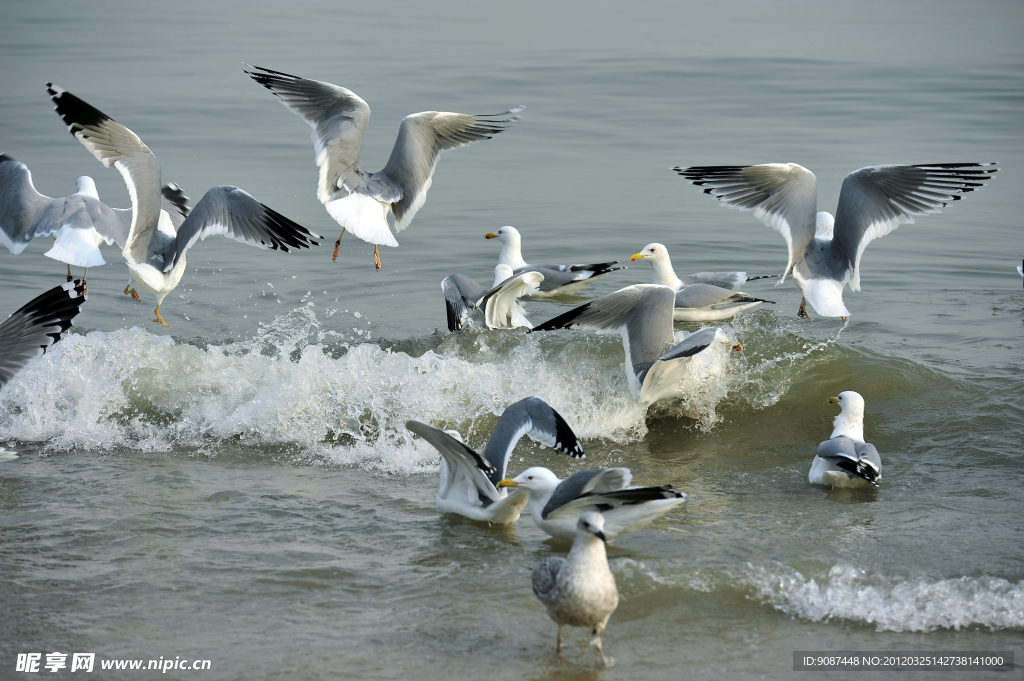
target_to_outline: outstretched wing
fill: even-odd
[[[6,320],[0,324],[0,389],[5,385],[35,358],[45,353],[48,347],[60,340],[61,334],[71,326],[71,319],[77,315],[86,299],[84,284],[76,281],[67,283],[49,290],[16,311]]]
[[[534,440],[574,458],[585,458],[583,447],[561,415],[542,399],[534,396],[523,399],[508,406],[500,418],[484,450],[484,457],[493,469],[489,476],[494,485],[506,477],[508,460],[514,447],[523,435],[528,435]]]
[[[161,202],[161,172],[159,164],[154,155],[135,133],[74,95],[51,83],[47,83],[48,92],[56,106],[55,110],[68,127],[69,131],[106,167],[114,165],[125,180],[133,206],[133,217],[126,244],[123,249],[125,257],[139,263],[147,260],[149,243],[159,221]]]
[[[440,153],[490,138],[506,130],[520,118],[518,114],[524,107],[517,107],[508,111],[492,115],[469,115],[456,113],[431,111],[412,114],[403,119],[389,160],[381,172],[402,188],[402,198],[392,204],[396,232],[403,230],[411,221],[425,201]]]
[[[40,225],[40,218],[62,200],[50,198],[38,192],[32,183],[30,170],[24,164],[5,154],[0,153],[0,240],[12,253],[17,254],[23,251],[33,237],[46,235],[62,226],[53,221],[44,221]]]
[[[525,327],[529,328],[530,324],[518,302],[520,297],[536,293],[545,278],[544,274],[536,271],[530,271],[509,277],[490,290],[477,301],[476,305],[484,310],[485,322],[489,329]]]
[[[883,165],[862,168],[849,174],[844,180],[837,209],[830,251],[836,280],[843,281],[848,275],[851,290],[860,291],[859,267],[862,254],[868,243],[895,230],[901,224],[914,221],[912,216],[938,212],[950,202],[960,200],[963,195],[981,187],[996,172],[995,163],[947,163],[920,165]]]
[[[790,163],[743,166],[674,167],[675,171],[692,183],[704,188],[704,192],[713,196],[730,208],[753,211],[755,217],[781,234],[787,242],[789,259],[780,283],[784,280],[814,238],[816,210],[816,180],[814,174],[800,165]]]
[[[169,271],[183,254],[197,241],[212,235],[222,235],[253,246],[288,252],[290,248],[307,248],[311,245],[319,245],[314,239],[322,238],[259,202],[248,193],[234,186],[223,185],[209,190],[184,220],[173,242],[169,242],[169,251],[164,256],[164,272]]]
[[[471,448],[442,431],[418,420],[410,420],[405,423],[408,430],[422,437],[436,449],[447,463],[450,489],[453,481],[460,473],[473,484],[485,505],[500,501],[501,497],[494,485],[495,470],[487,461]]]
[[[350,90],[325,82],[307,79],[268,69],[246,65],[245,73],[279,97],[285,106],[304,119],[313,129],[311,136],[320,173],[317,195],[321,203],[327,203],[334,192],[342,187],[346,178],[356,169],[370,113],[367,103]]]

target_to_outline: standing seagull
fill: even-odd
[[[809,482],[834,487],[853,487],[868,484],[877,486],[881,476],[881,461],[877,448],[864,441],[863,424],[865,403],[861,394],[851,391],[843,391],[836,397],[829,397],[829,403],[840,405],[841,410],[834,420],[834,429],[829,439],[820,443],[809,473]]]
[[[13,313],[0,324],[0,390],[35,358],[45,353],[50,346],[60,340],[62,333],[72,326],[71,321],[80,311],[81,306],[87,299],[84,282],[68,282],[43,293]]]
[[[686,369],[692,357],[705,350],[717,339],[719,331],[714,328],[700,329],[676,345],[673,327],[673,313],[677,294],[671,287],[649,284],[628,286],[603,297],[584,304],[533,328],[533,332],[560,329],[581,328],[603,333],[617,333],[621,335],[626,355],[626,373],[630,388],[643,402],[649,404],[666,397],[682,394],[687,376]]]
[[[112,208],[100,202],[94,181],[88,176],[79,177],[76,182],[78,191],[70,196],[54,199],[39,193],[33,185],[31,174],[26,165],[0,152],[0,241],[14,254],[20,254],[34,237],[53,235],[55,245],[43,255],[68,264],[68,281],[72,281],[71,266],[87,268],[106,264],[98,246],[114,243],[123,248],[131,226],[132,210]]]
[[[565,480],[561,480],[546,467],[531,467],[513,479],[505,479],[497,483],[499,488],[511,487],[527,489],[531,516],[538,527],[552,537],[560,539],[573,539],[580,514],[599,509],[604,515],[607,540],[641,528],[685,501],[685,495],[672,490],[672,485],[645,487],[631,486],[632,475],[630,469],[621,467],[579,471]]]
[[[747,279],[745,272],[705,272],[693,274],[679,279],[675,273],[666,247],[659,243],[650,243],[640,252],[631,256],[630,261],[644,259],[652,265],[652,284],[668,286],[677,292],[673,315],[674,321],[720,321],[730,319],[740,312],[770,301],[750,297],[737,290]],[[768,277],[752,277],[758,279]]]
[[[526,263],[521,252],[521,236],[517,229],[511,226],[504,226],[496,231],[485,234],[485,239],[497,239],[503,243],[499,258],[499,264],[510,266],[515,274],[536,270],[545,276],[538,292],[532,294],[533,297],[545,298],[560,295],[572,295],[588,284],[609,273],[624,268],[614,267],[616,261],[604,263],[570,265],[566,264],[548,264],[533,265]]]
[[[513,275],[510,266],[498,264],[495,268],[494,284],[489,291],[468,276],[457,273],[443,279],[441,285],[445,299],[449,331],[459,331],[465,326],[474,310],[483,312],[485,326],[490,329],[500,329],[526,327],[532,327],[518,299],[523,296],[536,292],[545,275],[534,271]]]
[[[611,615],[618,606],[618,594],[615,581],[608,565],[605,543],[604,518],[600,513],[591,511],[579,516],[574,542],[567,558],[550,557],[538,562],[532,573],[533,594],[546,606],[549,615],[558,625],[556,652],[560,654],[562,647],[562,627],[566,625],[591,628],[595,637],[592,642],[603,665],[609,668],[615,662],[604,655],[601,637]]]
[[[245,73],[279,97],[285,106],[304,119],[314,129],[311,135],[320,172],[317,195],[329,213],[343,228],[331,258],[336,261],[342,237],[347,229],[359,238],[373,244],[376,270],[381,268],[377,245],[397,247],[398,243],[389,230],[387,215],[393,212],[395,233],[407,227],[425,202],[440,153],[490,138],[507,129],[519,118],[520,106],[492,116],[430,111],[411,114],[403,119],[390,158],[383,169],[374,173],[366,173],[357,164],[370,113],[368,104],[352,91],[329,83],[307,79],[268,69],[246,65]]]
[[[506,476],[508,460],[515,446],[523,434],[574,458],[585,458],[582,446],[560,414],[539,397],[528,397],[506,407],[493,431],[482,456],[466,445],[457,431],[443,431],[416,420],[406,421],[407,429],[427,440],[441,454],[440,471],[440,485],[435,504],[441,513],[454,513],[476,520],[499,524],[516,522],[527,503],[527,494],[517,490],[510,495],[506,489],[495,486]]]
[[[161,191],[161,168],[154,155],[135,133],[62,88],[47,83],[48,91],[59,115],[73,135],[106,167],[114,164],[127,184],[133,208],[130,230],[123,250],[131,275],[124,292],[138,298],[132,284],[154,293],[157,301],[154,321],[170,327],[159,314],[162,301],[178,284],[185,270],[185,252],[196,242],[216,233],[253,246],[289,252],[289,248],[308,248],[318,236],[267,207],[236,186],[223,185],[209,190],[188,215],[185,198],[174,185],[168,187],[178,192],[173,202],[177,210],[166,204],[166,191]]]
[[[779,285],[790,272],[803,294],[798,316],[807,317],[806,302],[820,315],[845,319],[850,315],[841,298],[847,283],[853,291],[860,291],[860,262],[864,249],[872,240],[890,233],[902,223],[914,223],[913,216],[939,212],[941,208],[982,186],[996,170],[995,163],[952,163],[917,165],[884,165],[865,167],[850,173],[844,180],[835,217],[826,212],[817,212],[816,179],[813,173],[800,165],[790,163],[743,166],[674,167],[675,171],[730,208],[753,211],[755,216],[784,237],[789,249],[788,262]]]

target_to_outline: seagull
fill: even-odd
[[[789,251],[788,262],[779,285],[790,272],[803,294],[798,316],[808,318],[806,302],[821,316],[847,318],[850,314],[841,298],[847,283],[853,291],[860,291],[860,262],[864,249],[872,240],[890,233],[901,224],[914,222],[913,216],[939,212],[941,208],[982,186],[996,170],[995,163],[949,163],[918,165],[882,165],[865,167],[850,173],[844,180],[835,217],[826,212],[816,212],[816,180],[813,173],[800,165],[790,163],[740,166],[674,167],[675,171],[730,208],[755,211],[753,215],[785,237]]]
[[[536,526],[556,539],[572,539],[576,532],[577,521],[586,511],[600,510],[605,518],[605,533],[609,541],[620,535],[637,530],[685,501],[685,495],[672,490],[672,485],[649,487],[630,486],[632,475],[630,469],[622,467],[580,471],[563,481],[546,467],[531,467],[511,479],[504,479],[497,483],[497,487],[524,487],[529,495],[529,509]]]
[[[517,490],[510,494],[503,488],[499,490],[496,485],[506,474],[508,461],[515,446],[523,435],[575,458],[585,458],[583,448],[562,416],[539,397],[528,397],[508,406],[498,420],[482,456],[466,445],[457,431],[444,431],[417,420],[406,421],[407,429],[425,439],[441,453],[439,491],[436,498],[436,506],[441,513],[454,513],[476,520],[503,525],[516,522],[527,503],[527,495]]]
[[[170,186],[173,200],[168,201],[167,190],[161,190],[161,168],[154,155],[135,133],[64,89],[48,83],[48,91],[59,115],[73,135],[106,167],[114,165],[125,179],[132,202],[132,220],[123,252],[131,274],[124,292],[138,298],[132,284],[154,293],[157,303],[154,321],[170,327],[160,314],[161,302],[178,284],[185,270],[187,250],[198,240],[217,233],[253,246],[289,252],[289,248],[305,248],[318,243],[312,239],[320,237],[262,204],[246,192],[234,186],[224,185],[210,189],[189,214],[185,198],[175,184]]]
[[[740,312],[770,301],[750,297],[736,289],[748,280],[745,272],[705,272],[693,274],[681,279],[676,276],[666,247],[659,243],[650,243],[640,252],[631,256],[631,261],[643,259],[652,264],[652,284],[668,286],[677,292],[673,315],[674,321],[720,321],[730,319]],[[757,279],[767,277],[751,277]]]
[[[446,304],[448,330],[455,332],[463,329],[473,311],[482,311],[487,328],[496,329],[532,327],[517,299],[536,291],[545,275],[532,271],[513,276],[511,267],[499,264],[495,269],[494,283],[490,291],[486,290],[477,282],[468,276],[456,273],[442,280],[441,285]]]
[[[546,606],[549,616],[558,624],[557,651],[560,655],[562,647],[562,626],[567,625],[591,628],[595,638],[591,642],[605,667],[610,667],[615,663],[604,655],[601,638],[608,621],[618,604],[618,594],[616,584],[608,565],[605,543],[604,518],[600,513],[591,511],[580,515],[572,547],[567,558],[555,557],[545,558],[536,565],[532,573],[533,593]]]
[[[55,245],[43,255],[68,264],[68,282],[72,280],[71,265],[85,268],[84,282],[88,268],[107,264],[99,249],[99,245],[115,243],[123,248],[131,226],[132,210],[112,208],[101,202],[93,179],[86,175],[76,180],[77,192],[67,197],[51,198],[40,193],[34,188],[29,167],[6,154],[0,152],[0,241],[14,254],[20,254],[34,237],[53,235]]]
[[[332,259],[336,261],[342,238],[346,230],[363,240],[373,244],[376,270],[381,268],[377,245],[397,247],[398,243],[389,230],[387,215],[393,212],[395,233],[405,229],[425,202],[440,153],[491,138],[512,126],[524,107],[518,107],[496,114],[476,115],[431,111],[410,114],[403,119],[389,161],[381,171],[367,174],[358,166],[359,156],[370,114],[368,104],[352,91],[330,83],[307,79],[268,69],[246,65],[245,73],[280,98],[283,104],[306,121],[314,129],[311,135],[320,172],[317,195],[329,213],[343,228],[335,247]]]
[[[496,231],[485,234],[485,239],[497,239],[503,243],[502,249],[499,255],[499,263],[511,267],[515,274],[527,271],[539,271],[546,277],[538,292],[533,297],[546,298],[561,295],[575,294],[583,287],[612,272],[624,268],[612,267],[617,261],[604,263],[567,265],[563,264],[550,264],[531,265],[525,262],[521,253],[521,236],[517,229],[511,226],[504,226]]]
[[[834,420],[834,429],[829,439],[820,443],[808,476],[809,482],[834,487],[855,487],[869,484],[877,487],[881,476],[881,460],[877,450],[871,443],[864,443],[863,424],[865,402],[861,395],[852,391],[845,391],[827,401],[832,404],[839,404],[841,410]]]
[[[0,390],[35,358],[45,353],[49,347],[60,340],[62,334],[72,325],[71,321],[80,311],[81,306],[87,299],[85,281],[66,283],[51,289],[38,296],[12,314],[0,324]]]
[[[711,346],[721,332],[714,328],[700,329],[676,345],[673,327],[676,292],[668,286],[641,284],[628,287],[584,304],[533,328],[532,332],[558,329],[579,328],[593,330],[599,333],[619,333],[622,337],[627,360],[626,373],[630,388],[642,402],[649,404],[663,398],[681,394],[687,374],[686,369],[691,358]]]

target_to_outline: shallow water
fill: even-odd
[[[132,5],[100,2],[68,6],[26,3],[0,8],[1,150],[28,164],[38,190],[55,197],[71,193],[76,176],[90,174],[111,206],[130,205],[122,179],[92,160],[52,112],[43,84],[52,79],[136,131],[195,202],[211,186],[231,182],[325,237],[321,248],[280,256],[212,238],[190,250],[188,272],[161,309],[172,330],[147,322],[153,303],[121,296],[127,272],[114,248],[90,275],[90,297],[71,334],[0,393],[0,444],[20,454],[0,469],[0,679],[12,676],[17,652],[93,651],[99,659],[210,658],[209,678],[791,678],[793,650],[1019,650],[1024,639],[1024,525],[1021,521],[1024,290],[1014,270],[1024,248],[1014,200],[1022,179],[1023,11],[1018,3],[785,4],[593,3],[587,13],[530,2],[495,8],[410,3],[342,8],[325,3]],[[499,249],[482,234],[508,223],[521,229],[526,258],[625,261],[650,241],[666,243],[678,271],[738,269],[768,275],[784,268],[784,241],[747,214],[724,210],[667,169],[674,165],[797,161],[817,173],[821,209],[833,211],[844,174],[869,163],[995,160],[1002,167],[987,187],[870,245],[863,259],[861,293],[846,292],[851,320],[798,320],[796,287],[751,281],[746,291],[776,301],[720,326],[745,352],[718,348],[697,371],[701,388],[679,402],[641,409],[626,388],[618,339],[565,332],[445,332],[439,280],[455,270],[488,281]],[[627,465],[641,484],[670,482],[689,495],[681,510],[611,544],[609,557],[622,597],[604,638],[616,667],[597,673],[583,633],[575,631],[561,660],[553,654],[555,627],[530,592],[529,571],[537,559],[566,550],[523,518],[514,528],[497,528],[436,514],[437,453],[403,428],[410,417],[458,430],[480,448],[505,405],[533,393],[549,401],[582,437],[588,459],[578,463],[524,440],[509,470],[544,464],[563,476],[584,467]],[[361,95],[373,109],[362,160],[373,171],[385,161],[400,117],[417,110],[497,111],[526,104],[523,120],[506,135],[442,157],[427,203],[375,274],[367,244],[345,239],[337,265],[328,260],[337,229],[314,197],[315,170],[306,125],[241,73],[241,61],[343,84]],[[856,389],[867,401],[866,437],[883,453],[884,477],[879,490],[829,491],[807,485],[807,468],[835,413],[827,397]],[[0,252],[4,316],[63,278],[41,239],[18,256]],[[651,277],[640,261],[584,289],[584,300]],[[539,323],[576,302],[529,302],[526,312]]]

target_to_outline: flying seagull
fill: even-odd
[[[591,641],[604,667],[612,667],[613,661],[604,655],[601,637],[611,615],[618,606],[618,594],[616,584],[608,564],[605,545],[604,518],[600,513],[591,511],[579,516],[573,545],[567,558],[553,557],[545,558],[534,567],[532,574],[533,593],[546,606],[549,616],[558,624],[557,653],[562,653],[562,627],[566,625],[590,628],[595,638]]]
[[[70,131],[105,167],[115,166],[125,180],[132,202],[132,221],[123,251],[131,274],[124,293],[139,298],[132,285],[155,293],[157,304],[154,321],[170,327],[159,314],[162,301],[178,284],[185,270],[187,250],[198,240],[217,234],[254,246],[288,252],[290,248],[305,248],[318,243],[312,239],[321,238],[262,204],[244,191],[234,186],[224,185],[210,189],[189,214],[184,195],[171,184],[172,201],[168,202],[166,190],[161,191],[161,168],[154,155],[135,133],[64,89],[48,83],[48,91],[59,115]]]
[[[477,282],[468,276],[456,273],[442,280],[441,286],[445,299],[449,332],[462,330],[474,311],[481,312],[488,329],[532,327],[518,299],[535,291],[545,278],[540,272],[525,272],[515,276],[507,265],[497,265],[495,269],[494,283],[490,290],[486,290]]]
[[[630,469],[621,467],[579,471],[564,481],[546,467],[530,467],[514,478],[501,480],[497,487],[525,488],[529,497],[529,510],[536,525],[550,536],[560,539],[572,539],[576,532],[576,526],[580,515],[588,511],[600,510],[605,518],[605,533],[609,541],[620,535],[637,530],[685,501],[685,495],[672,490],[670,485],[647,487],[630,486],[632,475]]]
[[[561,295],[575,294],[583,287],[612,272],[623,268],[613,267],[617,262],[612,262],[589,264],[546,264],[532,265],[525,262],[521,252],[521,236],[517,229],[511,226],[504,226],[496,231],[485,234],[485,239],[498,239],[503,244],[499,257],[499,264],[508,265],[516,275],[528,271],[537,271],[545,276],[538,292],[532,294],[532,297],[546,298]]]
[[[0,390],[34,359],[45,353],[50,346],[60,340],[62,334],[72,325],[71,321],[80,311],[81,306],[86,301],[85,282],[64,283],[45,292],[14,312],[0,324]]]
[[[809,482],[834,487],[854,487],[869,484],[877,487],[881,476],[881,460],[877,450],[872,444],[864,442],[863,425],[865,402],[861,395],[852,391],[843,391],[836,397],[829,397],[829,403],[839,404],[841,410],[834,420],[834,429],[829,439],[820,443],[809,473]]]
[[[476,520],[497,524],[508,524],[516,521],[527,502],[527,494],[516,491],[509,495],[507,489],[495,487],[506,475],[508,461],[515,446],[523,435],[575,458],[584,458],[584,452],[574,433],[558,412],[538,397],[529,397],[508,406],[499,419],[482,455],[465,445],[458,431],[444,431],[417,420],[406,421],[407,429],[427,440],[441,454],[440,471],[440,486],[436,501],[437,509],[443,513],[454,513]]]
[[[882,165],[865,167],[850,173],[844,180],[835,217],[826,212],[817,212],[816,181],[814,174],[800,165],[790,163],[738,166],[674,167],[675,171],[730,208],[752,211],[757,218],[780,233],[786,240],[789,252],[787,265],[779,285],[791,271],[803,295],[798,315],[807,318],[806,302],[821,316],[847,318],[850,314],[841,298],[847,283],[853,291],[860,291],[860,261],[865,248],[872,240],[890,233],[901,224],[914,222],[913,216],[940,212],[941,208],[982,186],[996,170],[995,163],[948,163],[917,165]]]
[[[332,257],[336,261],[341,240],[346,230],[363,240],[373,244],[376,270],[381,268],[377,245],[397,247],[398,243],[389,230],[387,215],[393,213],[395,233],[405,229],[425,202],[440,153],[493,137],[507,129],[517,120],[522,107],[491,115],[476,115],[431,111],[410,114],[403,119],[390,158],[383,169],[374,173],[366,173],[357,164],[370,113],[368,104],[352,91],[330,83],[312,80],[247,64],[245,73],[279,97],[284,105],[305,120],[311,127],[317,166],[320,170],[317,195],[329,213],[343,228]]]
[[[675,308],[676,292],[668,286],[641,284],[627,287],[584,304],[533,328],[533,332],[558,329],[581,328],[603,333],[617,333],[621,335],[626,353],[626,374],[631,390],[644,402],[649,404],[666,397],[682,394],[687,365],[692,357],[705,350],[717,339],[719,332],[716,328],[701,329],[676,344],[673,328],[673,312]]]
[[[770,301],[751,297],[737,290],[748,279],[745,272],[705,272],[689,275],[681,279],[676,276],[666,247],[659,243],[650,243],[640,252],[631,256],[631,261],[643,259],[652,264],[652,284],[668,286],[677,292],[673,315],[674,321],[720,321],[730,319],[740,312]],[[757,279],[768,277],[751,277]]]

